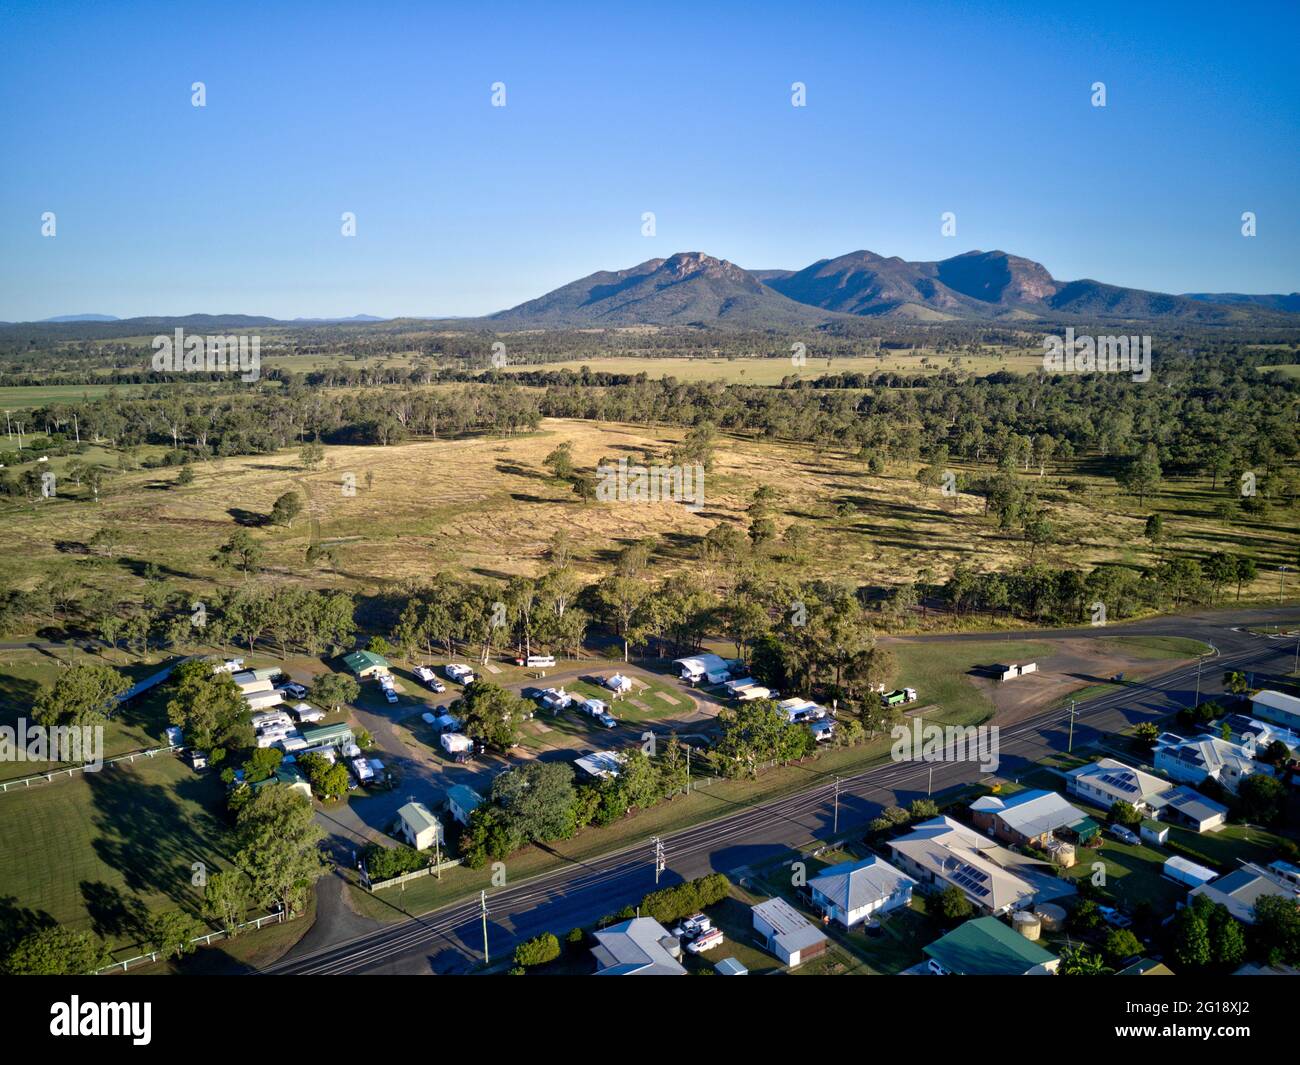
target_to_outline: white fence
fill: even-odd
[[[431,866],[379,882],[372,882],[366,877],[366,888],[373,893],[394,886],[402,885],[410,881],[422,878],[449,868],[454,868],[462,865],[462,858],[444,860],[436,866]]]
[[[156,951],[119,961],[93,971],[91,975],[99,975],[126,971],[133,966],[149,963],[155,963],[165,957],[163,952]],[[263,916],[236,926],[236,931],[251,929],[258,930],[268,923],[282,923],[286,920],[284,912]],[[231,936],[224,929],[191,939],[189,943],[195,946],[206,946],[213,942]]]
[[[132,762],[139,758],[151,758],[159,754],[169,753],[181,749],[177,744],[141,749],[103,760],[94,769],[95,763],[77,766],[67,766],[10,780],[0,781],[0,794],[16,789],[51,783],[58,779],[73,776],[78,773],[90,772],[122,762]]]

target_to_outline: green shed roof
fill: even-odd
[[[345,655],[343,660],[348,669],[355,673],[378,667],[388,668],[388,662],[383,656],[367,650],[358,650]]]
[[[946,935],[923,948],[925,954],[935,960],[951,973],[966,975],[1022,975],[1031,968],[1055,960],[1053,954],[1022,936],[996,918],[990,916],[968,920]]]

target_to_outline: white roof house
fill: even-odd
[[[1027,906],[1039,893],[1039,887],[1012,869],[1024,866],[1026,861],[995,842],[946,816],[940,816],[918,824],[910,834],[891,840],[889,845],[900,868],[921,883],[942,887],[953,885],[959,888],[973,905],[984,913],[1001,914]]]
[[[849,928],[877,912],[886,912],[909,904],[916,881],[881,858],[873,856],[864,860],[834,865],[807,883],[813,900],[827,916]]]
[[[604,928],[593,933],[598,945],[591,949],[598,965],[597,975],[685,975],[686,971],[677,959],[680,948],[677,941],[653,918],[639,917]]]
[[[1095,801],[1107,808],[1119,801],[1125,801],[1135,806],[1150,806],[1150,800],[1174,787],[1169,781],[1126,765],[1112,758],[1107,757],[1068,772],[1069,790],[1081,796]]]
[[[626,757],[618,752],[594,752],[574,760],[574,765],[589,777],[599,779],[615,777],[619,774]]]
[[[1245,746],[1215,737],[1198,737],[1156,748],[1154,759],[1155,768],[1177,781],[1195,784],[1212,777],[1234,794],[1243,779],[1256,773],[1273,774],[1272,767],[1255,760],[1251,751]]]
[[[251,710],[261,710],[278,705],[284,701],[281,691],[270,690],[268,691],[258,691],[244,694],[244,699]]]
[[[1280,725],[1292,731],[1300,731],[1300,698],[1271,690],[1261,690],[1251,697],[1252,713],[1263,720]]]
[[[441,845],[445,839],[442,824],[423,803],[411,802],[401,807],[397,812],[400,832],[407,843],[417,850],[424,850],[437,844]]]
[[[1275,871],[1252,863],[1246,863],[1242,867],[1195,888],[1189,893],[1189,897],[1204,894],[1215,902],[1223,904],[1235,918],[1247,924],[1254,924],[1254,906],[1259,899],[1268,895],[1277,895],[1300,903],[1300,886],[1289,882]]]
[[[1200,833],[1212,830],[1226,823],[1229,811],[1227,807],[1184,785],[1179,785],[1149,801],[1160,820],[1182,823]]]

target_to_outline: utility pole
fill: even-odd
[[[1199,706],[1200,698],[1199,699],[1201,675],[1202,661],[1198,658],[1197,662],[1196,683],[1196,689],[1195,700],[1193,704],[1193,708]]]
[[[661,872],[663,872],[666,867],[663,844],[660,837],[651,837],[655,850],[654,865],[655,863],[655,883],[658,885]]]
[[[1076,705],[1075,700],[1071,700],[1069,715],[1069,739],[1067,749],[1067,753],[1072,753],[1073,734],[1074,722],[1076,714]]]
[[[486,904],[486,891],[480,891],[481,915],[483,935],[484,963],[486,967],[489,963],[488,935],[487,926],[487,920],[488,910]]]
[[[833,832],[838,833],[838,813],[841,788],[841,778],[837,775],[834,780],[834,802],[833,825]]]
[[[1285,575],[1290,567],[1284,564],[1279,568],[1280,579],[1279,603],[1284,602],[1285,592]],[[21,427],[20,429],[20,441],[21,439]]]
[[[688,743],[686,746],[686,792],[689,796],[691,788],[691,757],[693,748]]]
[[[934,763],[931,762],[928,769],[927,792],[927,798],[932,794],[932,788],[934,767]]]

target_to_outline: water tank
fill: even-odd
[[[1059,931],[1063,928],[1066,918],[1066,911],[1060,906],[1053,904],[1041,904],[1036,907],[1036,913],[1040,920],[1042,929],[1049,932]]]
[[[1018,912],[1012,915],[1013,926],[1017,932],[1028,940],[1035,941],[1039,939],[1042,929],[1042,923],[1038,915],[1030,912]]]

